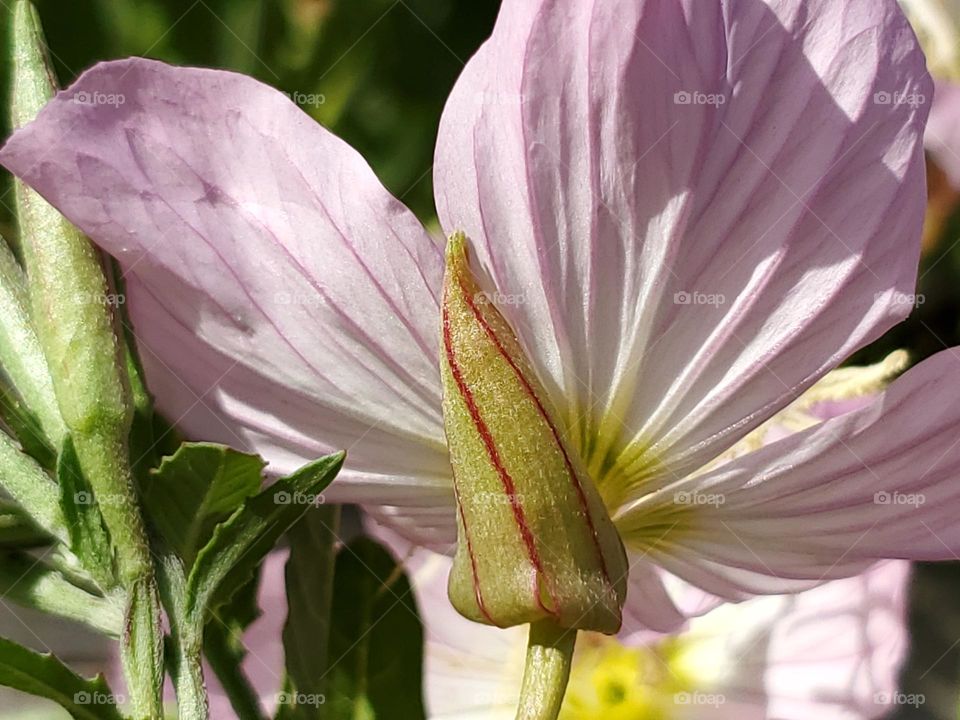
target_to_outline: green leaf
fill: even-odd
[[[0,431],[0,484],[13,501],[20,507],[42,528],[54,536],[63,539],[67,537],[67,521],[61,509],[57,485],[37,463],[34,459],[22,452],[8,435]]]
[[[0,237],[0,307],[4,308],[0,316],[0,367],[9,384],[3,382],[3,418],[13,418],[15,425],[14,429],[26,450],[43,464],[62,443],[66,432],[58,407],[48,366],[30,318],[30,308],[25,276],[6,242]],[[35,449],[43,455],[34,454]]]
[[[53,469],[56,463],[56,452],[53,446],[47,439],[39,420],[24,401],[0,368],[0,420],[17,440],[25,453],[35,459],[42,468]]]
[[[342,452],[327,456],[305,466],[292,475],[278,480],[275,484],[249,499],[226,520],[216,528],[211,539],[199,553],[188,577],[187,600],[187,614],[202,624],[205,614],[227,600],[248,581],[252,573],[276,543],[280,536],[298,521],[310,506],[309,502],[319,495],[339,472],[344,456]]]
[[[117,697],[113,695],[105,680],[101,677],[90,680],[79,677],[54,656],[36,652],[0,637],[0,684],[32,695],[49,699],[61,705],[77,720],[121,720],[122,716],[117,709]]]
[[[333,599],[337,536],[339,528],[339,506],[330,505],[312,509],[288,533],[290,552],[286,567],[285,580],[288,610],[283,636],[286,672],[285,693],[288,698],[325,697],[328,671],[331,616]],[[324,707],[320,704],[305,704],[287,703],[278,707],[278,718],[285,720],[320,720]]]
[[[334,720],[418,720],[426,716],[420,691],[422,680],[423,631],[409,581],[387,550],[369,538],[361,538],[349,544],[337,554],[332,617],[337,618],[331,629],[330,654],[326,716]]]
[[[204,655],[217,677],[238,717],[248,720],[259,720],[264,717],[258,697],[242,668],[247,651],[242,639],[243,631],[261,615],[257,597],[260,581],[259,567],[251,579],[224,605],[213,614],[206,626],[204,636]]]
[[[7,598],[23,606],[83,623],[100,632],[113,637],[120,637],[123,625],[122,606],[112,599],[94,595],[75,585],[60,572],[41,560],[22,552],[11,552],[0,555],[0,597]]]
[[[114,554],[101,512],[99,502],[80,466],[72,439],[69,435],[60,454],[57,471],[60,490],[60,505],[66,524],[70,549],[84,567],[103,589],[110,589],[117,584],[114,563]],[[105,500],[112,501],[112,497]]]
[[[43,530],[20,508],[14,503],[0,496],[0,549],[26,549],[50,545],[55,540],[52,536]]]
[[[144,503],[152,521],[170,546],[183,559],[186,569],[191,567],[199,550],[208,542],[216,525],[225,520],[245,500],[259,491],[264,463],[258,456],[239,452],[222,445],[203,443],[183,443],[173,456],[164,458],[159,468],[151,472],[145,488]]]

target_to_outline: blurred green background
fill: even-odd
[[[436,129],[445,98],[465,63],[492,28],[500,0],[37,0],[60,79],[64,85],[96,61],[140,54],[176,63],[228,68],[250,75],[304,100],[302,108],[361,152],[388,188],[429,224],[434,218],[431,169]],[[902,673],[905,692],[923,692],[928,700],[921,709],[902,708],[897,718],[957,718],[957,674],[960,664],[960,564],[918,565],[912,589],[911,624],[913,639],[910,661]],[[956,192],[945,189],[932,168],[931,181],[941,203],[936,218],[928,227],[918,292],[923,300],[909,320],[854,357],[854,362],[873,362],[899,346],[908,349],[916,361],[960,342],[960,222]],[[9,63],[0,64],[0,101],[6,107]],[[0,231],[9,221],[9,203],[0,202]],[[5,117],[0,127],[3,138],[8,134]]]

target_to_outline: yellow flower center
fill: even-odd
[[[628,648],[609,638],[593,634],[584,634],[576,655],[566,696],[559,720],[668,720],[674,716],[676,708],[692,695],[695,687],[696,674],[683,659],[684,641],[674,637],[646,647]]]

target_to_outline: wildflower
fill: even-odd
[[[652,628],[675,627],[684,614],[665,600],[664,571],[723,599],[790,591],[861,572],[879,558],[953,559],[960,532],[950,507],[960,494],[958,356],[947,350],[910,370],[869,405],[725,462],[715,461],[853,353],[907,315],[912,307],[924,203],[922,136],[930,85],[914,35],[894,0],[825,3],[741,1],[723,4],[506,0],[492,36],[463,70],[441,121],[434,176],[441,227],[469,239],[469,272],[516,339],[516,349],[549,402],[548,423],[587,484],[604,502],[587,513],[601,524],[611,518],[630,555],[630,610]],[[349,461],[330,500],[357,502],[424,544],[446,546],[458,519],[441,408],[440,333],[444,251],[351,149],[309,119],[280,93],[240,75],[133,59],[94,66],[5,145],[0,160],[122,263],[128,279],[128,301],[158,405],[189,434],[257,450],[281,473],[333,447],[349,447]]]

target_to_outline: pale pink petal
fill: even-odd
[[[936,83],[929,119],[926,128],[924,143],[939,167],[945,172],[950,183],[956,190],[960,190],[960,84],[939,79]]]
[[[906,373],[867,407],[800,432],[653,495],[634,505],[618,522],[628,539],[633,532],[643,536],[643,525],[682,493],[690,506],[677,524],[683,528],[661,546],[649,548],[649,554],[661,565],[708,591],[734,600],[749,594],[792,591],[824,580],[852,575],[878,559],[951,560],[960,555],[960,526],[955,517],[960,496],[960,407],[955,390],[960,386],[960,351],[953,349],[939,353]]]
[[[711,654],[722,677],[714,691],[725,699],[718,709],[705,707],[695,716],[717,720],[740,720],[747,718],[786,720],[863,720],[884,717],[898,701],[898,672],[907,648],[906,605],[908,562],[884,562],[857,576],[832,582],[800,594],[758,598],[741,605],[729,605],[691,623],[690,641],[706,647],[696,652],[709,667]],[[710,653],[711,643],[721,648]]]
[[[881,564],[861,575],[830,583],[784,601],[790,610],[778,618],[772,630],[764,677],[768,716],[784,720],[848,720],[885,717],[898,703],[898,673],[907,649],[906,610],[908,563],[894,561]]]
[[[493,36],[468,65],[450,98],[441,125],[434,174],[444,231],[465,230],[497,299],[533,358],[591,466],[636,475],[655,464],[678,475],[701,465],[777,410],[853,351],[907,315],[915,279],[924,202],[921,136],[930,91],[922,54],[895,0],[774,0],[601,2],[546,0],[506,0]],[[632,441],[635,458],[622,455]]]
[[[152,61],[136,59],[97,65],[54,99],[32,124],[14,135],[0,153],[1,162],[28,182],[123,265],[129,286],[129,303],[152,388],[162,411],[191,437],[222,441],[262,453],[276,472],[286,472],[332,449],[348,449],[347,469],[331,492],[331,498],[404,504],[453,503],[441,419],[437,354],[438,292],[442,271],[441,249],[406,208],[387,193],[359,155],[312,120],[282,94],[250,78],[227,72],[172,67]]]

